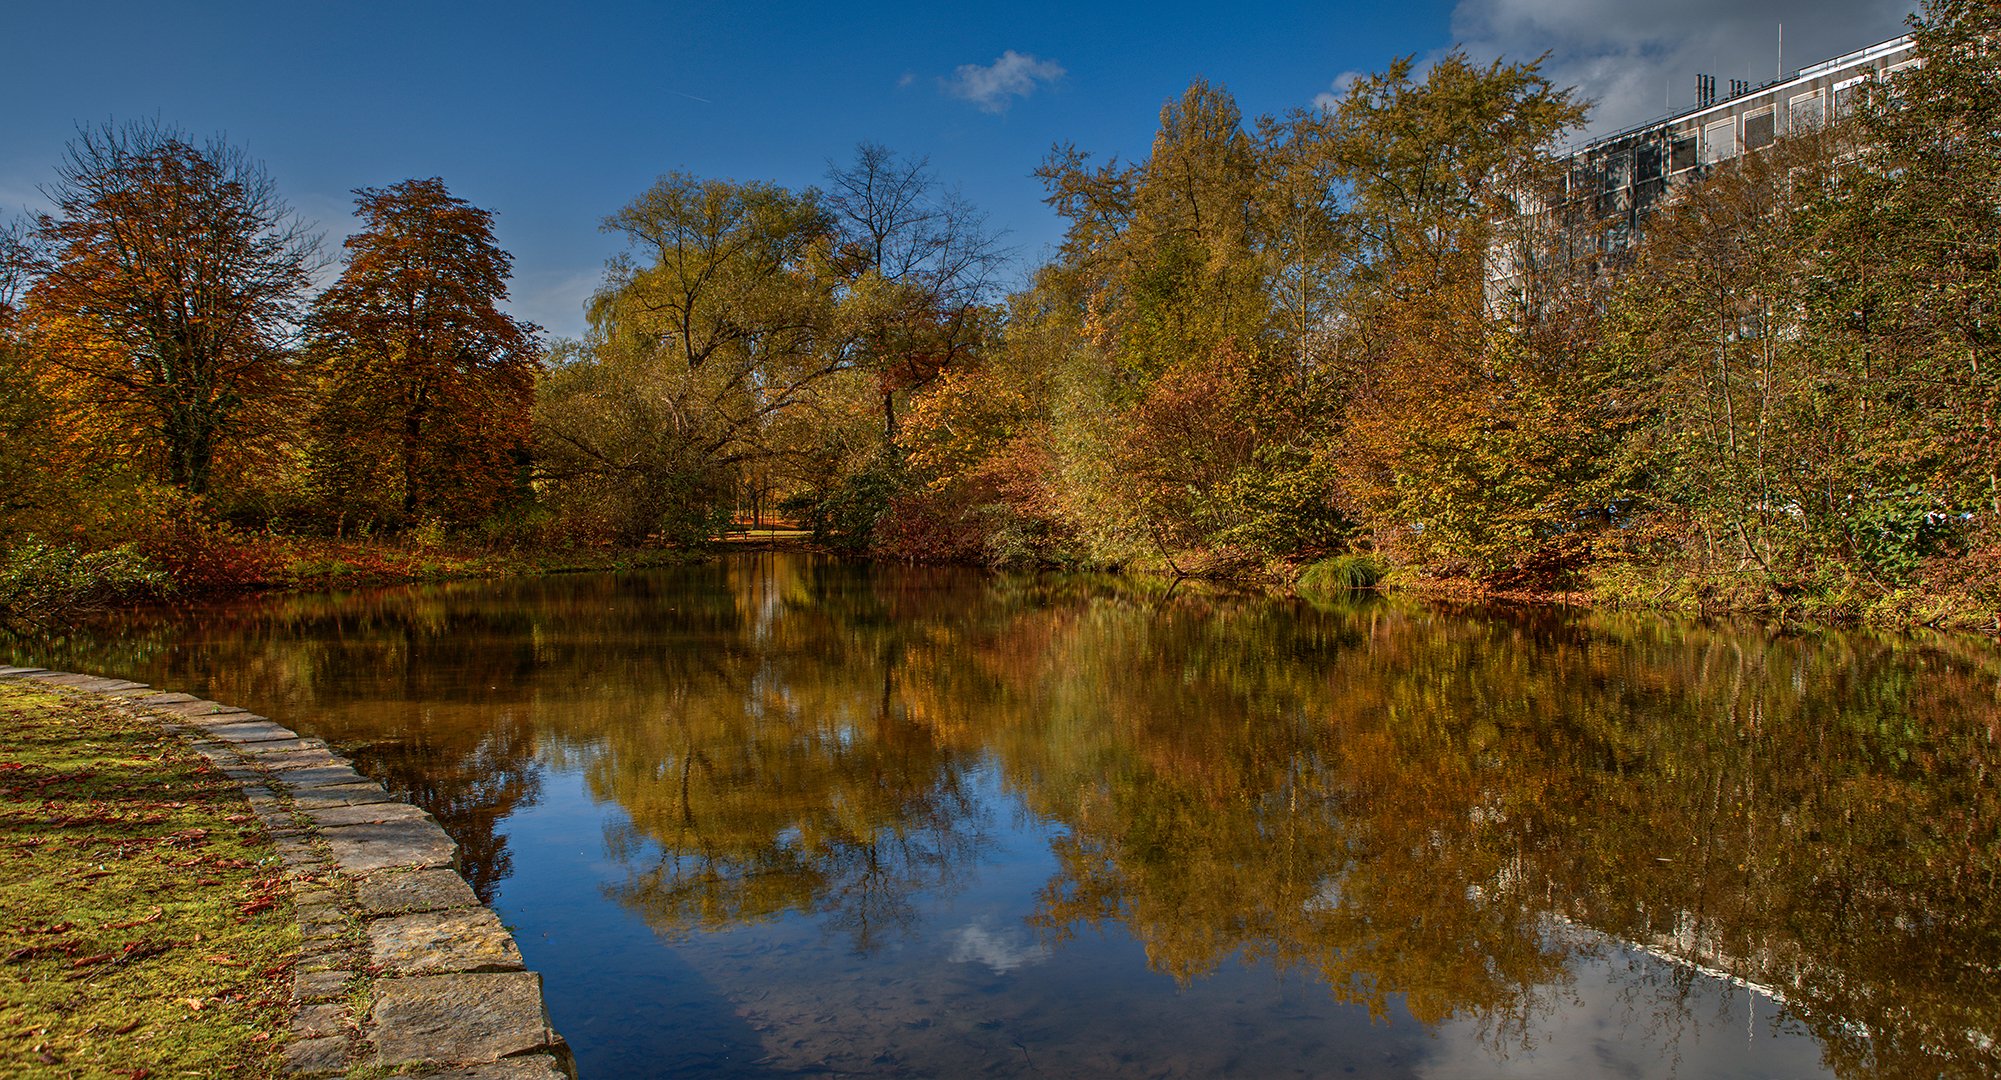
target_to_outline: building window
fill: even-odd
[[[1809,131],[1820,127],[1825,121],[1823,95],[1818,91],[1793,97],[1789,104],[1786,125],[1788,134]]]
[[[1655,144],[1649,143],[1637,147],[1635,154],[1635,172],[1637,181],[1644,182],[1660,179],[1662,172],[1662,157],[1661,148]]]
[[[1868,76],[1862,76],[1835,85],[1833,92],[1834,114],[1836,118],[1844,118],[1852,114],[1868,82]]]
[[[1738,149],[1736,134],[1736,119],[1731,118],[1705,126],[1703,130],[1702,156],[1705,163],[1714,163],[1736,156]]]
[[[1673,139],[1670,151],[1670,172],[1681,172],[1695,167],[1697,163],[1697,139],[1692,135]]]
[[[1755,150],[1770,145],[1776,139],[1776,111],[1768,110],[1744,118],[1744,145],[1747,150]]]

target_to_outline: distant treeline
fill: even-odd
[[[35,537],[101,547],[224,528],[328,535],[429,533],[540,547],[701,542],[735,518],[780,514],[810,524],[825,542],[895,557],[1117,567],[1214,576],[1392,581],[1463,591],[1578,592],[1618,601],[1916,623],[1992,624],[2001,610],[2001,445],[1997,438],[1997,278],[2001,234],[2001,10],[1974,0],[1933,0],[1913,22],[1921,64],[1877,83],[1848,118],[1715,167],[1648,219],[1637,247],[1600,255],[1589,207],[1566,199],[1564,144],[1587,107],[1530,63],[1401,60],[1353,85],[1338,106],[1246,121],[1224,89],[1199,81],[1166,107],[1145,160],[1101,162],[1059,145],[1037,172],[1069,230],[1059,251],[1012,294],[998,284],[1009,253],[925,162],[868,144],[815,190],[671,174],[606,222],[629,246],[609,267],[583,338],[546,344],[501,313],[510,261],[493,243],[490,217],[427,179],[357,192],[360,222],[336,285],[309,299],[315,252],[253,162],[153,126],[84,133],[58,171],[53,212],[15,227],[0,265],[0,545]]]

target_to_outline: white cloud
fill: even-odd
[[[1912,0],[1656,0],[1652,4],[1621,0],[1460,0],[1453,14],[1453,33],[1473,57],[1530,60],[1548,51],[1545,71],[1559,85],[1575,85],[1596,103],[1588,128],[1593,135],[1617,130],[1693,104],[1697,73],[1713,74],[1725,89],[1732,78],[1763,85],[1780,74],[1779,26],[1784,27],[1784,71],[1859,49],[1902,32]]]
[[[1330,111],[1336,109],[1355,83],[1366,76],[1362,72],[1351,70],[1343,72],[1332,80],[1329,90],[1317,94],[1314,99],[1314,103],[1317,108]]]
[[[941,87],[950,95],[972,103],[984,111],[996,114],[1005,113],[1015,98],[1030,96],[1040,86],[1052,83],[1062,78],[1067,71],[1057,62],[1010,50],[1006,51],[990,65],[959,65],[950,79],[941,79]]]

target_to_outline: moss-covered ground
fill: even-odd
[[[299,931],[275,849],[236,785],[157,723],[87,695],[0,680],[0,1075],[12,1077],[252,1077],[276,1073],[289,1019],[289,974],[300,948]]]

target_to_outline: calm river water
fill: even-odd
[[[2001,1072],[2001,770],[2001,658],[1989,645],[1850,635],[1789,636],[1642,616],[1437,608],[1377,599],[1322,606],[1079,578],[996,576],[765,554],[672,571],[444,585],[340,597],[290,597],[136,621],[63,640],[0,644],[12,660],[137,678],[238,704],[325,739],[439,818],[464,848],[468,875],[514,929],[587,1078],[674,1076],[1990,1076]]]

